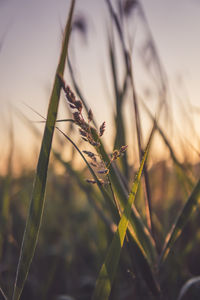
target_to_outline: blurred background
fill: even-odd
[[[152,0],[120,0],[112,1],[114,12],[120,21],[121,36],[109,9],[107,0],[77,0],[76,4],[69,50],[69,56],[64,77],[66,84],[70,85],[75,94],[92,110],[97,127],[106,121],[106,129],[102,139],[109,154],[123,145],[128,145],[127,152],[117,165],[128,190],[132,184],[140,160],[139,153],[144,148],[155,118],[158,122],[148,161],[149,186],[152,200],[153,220],[157,246],[159,251],[171,226],[199,177],[200,137],[199,133],[200,95],[199,81],[200,75],[200,34],[200,5],[198,0],[170,0],[166,1]],[[20,248],[44,126],[42,122],[47,115],[48,104],[60,52],[63,33],[70,5],[70,0],[28,0],[0,0],[0,135],[0,209],[0,280],[1,286],[9,295],[14,279]],[[80,156],[66,139],[56,131],[54,137],[53,150],[49,168],[45,211],[38,246],[23,294],[21,299],[48,299],[57,300],[90,299],[98,271],[111,240],[111,235],[106,225],[113,219],[106,207],[96,186],[85,182],[91,176]],[[175,299],[183,283],[190,278],[199,275],[200,269],[199,253],[200,249],[199,217],[195,214],[184,232],[159,279],[167,299]],[[123,253],[111,299],[151,299],[151,295],[146,293],[142,283],[130,272],[126,249]],[[92,147],[81,140],[77,127],[69,123],[61,122],[58,126],[73,139],[80,149],[90,151]],[[72,116],[64,94],[62,93],[59,109],[58,119],[62,120]],[[136,201],[136,206],[145,222],[144,192],[141,186]],[[129,81],[126,68],[125,53],[129,55],[133,81]],[[136,121],[139,115],[141,130],[141,150],[138,144],[138,138]],[[134,111],[133,99],[137,99],[138,113]],[[199,299],[194,290],[190,299]]]
[[[37,1],[11,1],[0,0],[0,76],[1,88],[0,92],[1,110],[1,141],[0,145],[1,151],[0,169],[3,173],[5,159],[8,147],[8,130],[12,119],[15,143],[14,160],[15,170],[19,160],[26,165],[32,161],[33,149],[37,148],[37,142],[27,127],[16,114],[15,109],[25,114],[28,119],[35,122],[41,118],[23,104],[29,105],[44,117],[47,111],[49,97],[57,63],[62,39],[62,33],[69,6],[69,1],[53,1],[49,0]],[[162,2],[157,0],[147,1],[141,1],[145,18],[140,12],[132,10],[125,20],[127,45],[130,44],[134,65],[133,69],[137,94],[145,97],[147,105],[151,108],[155,108],[157,88],[160,80],[158,66],[152,62],[152,54],[147,39],[152,38],[155,43],[157,52],[167,79],[167,96],[170,102],[171,128],[166,127],[167,131],[173,129],[172,136],[177,139],[181,137],[181,143],[185,143],[185,137],[191,141],[191,130],[188,123],[183,127],[183,114],[187,114],[196,130],[198,129],[199,109],[199,91],[200,63],[198,58],[200,47],[200,39],[198,34],[200,6],[197,0],[187,1],[172,1]],[[83,90],[85,96],[99,123],[105,120],[109,129],[107,130],[108,140],[113,137],[112,124],[113,120],[114,100],[110,74],[110,67],[107,43],[108,39],[106,32],[110,26],[109,15],[104,1],[79,0],[76,4],[75,17],[84,20],[84,30],[77,29],[71,37],[69,56],[72,61],[77,80]],[[60,117],[66,117],[66,105],[63,100],[60,107]],[[124,108],[126,115],[130,110],[131,100],[127,98]],[[148,117],[144,115],[142,121],[144,128],[149,128]],[[194,146],[199,147],[196,137],[192,134],[193,138],[192,142]],[[70,84],[70,77],[66,70],[65,81]],[[196,159],[195,151],[190,150],[191,159]],[[156,156],[162,159],[163,151],[157,151]],[[123,73],[121,64],[118,63],[119,74]],[[41,123],[37,128],[42,130]],[[161,122],[165,118],[162,114]],[[158,141],[158,147],[162,147]],[[176,147],[180,154],[181,150]],[[156,115],[155,110],[151,110]]]

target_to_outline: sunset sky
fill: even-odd
[[[0,0],[0,81],[1,85],[0,94],[1,111],[0,116],[1,149],[5,147],[10,119],[8,103],[22,111],[31,121],[39,118],[22,103],[26,103],[45,116],[52,84],[58,59],[62,37],[62,30],[65,24],[70,2],[69,0]],[[200,23],[200,5],[198,0],[169,0],[165,1],[155,0],[141,0],[142,4],[162,62],[169,77],[171,86],[175,88],[181,102],[181,96],[187,96],[195,107],[200,107],[200,56],[200,37],[199,33]],[[107,52],[105,46],[107,41],[105,32],[108,24],[108,16],[104,0],[76,0],[75,15],[83,15],[87,20],[88,30],[86,39],[76,34],[71,37],[70,56],[76,60],[76,70],[78,79],[99,122],[106,120],[109,124],[109,117],[112,110],[112,99],[106,99],[107,95],[103,87],[107,78],[103,77]],[[29,130],[13,115],[16,143],[21,144],[28,150],[30,146]],[[60,116],[64,116],[65,110],[61,104]],[[141,78],[138,82],[142,83],[142,77],[139,71],[135,70]],[[140,30],[136,30],[136,35],[140,35]],[[195,121],[197,126],[198,119],[197,115]],[[25,138],[28,141],[25,146]]]

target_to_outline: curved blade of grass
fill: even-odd
[[[184,287],[182,287],[177,300],[181,300],[186,294],[190,288],[194,285],[198,284],[199,286],[200,282],[200,276],[196,276],[198,277],[194,277],[187,281],[183,286]]]
[[[164,247],[163,248],[160,258],[160,265],[163,264],[167,257],[169,253],[172,249],[175,242],[181,234],[185,226],[196,209],[198,204],[200,204],[200,180],[199,180],[192,192],[186,203],[183,208],[179,216],[176,221],[172,227],[171,232],[167,235]]]
[[[117,269],[120,256],[121,250],[123,246],[125,237],[127,230],[131,214],[131,208],[134,202],[140,181],[144,164],[146,160],[149,148],[149,142],[143,157],[142,161],[129,196],[127,205],[126,205],[118,226],[117,230],[115,233],[104,262],[102,266],[98,277],[93,295],[92,300],[103,300],[101,299],[107,300],[110,294],[113,282]]]
[[[75,0],[72,0],[68,19],[65,31],[61,53],[59,63],[57,69],[52,92],[50,99],[46,124],[43,137],[39,158],[35,177],[33,189],[26,226],[23,238],[17,270],[15,282],[13,295],[12,299],[17,300],[19,299],[23,289],[24,284],[28,274],[30,266],[35,250],[38,238],[39,231],[42,217],[43,213],[44,202],[44,198],[46,183],[48,166],[53,136],[59,101],[61,88],[61,83],[57,75],[58,74],[63,75],[67,53],[73,12],[75,3]]]

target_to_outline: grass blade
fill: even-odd
[[[4,187],[2,191],[2,194],[0,208],[0,226],[1,230],[0,235],[0,259],[2,259],[3,249],[4,243],[6,239],[6,237],[10,234],[11,228],[10,215],[10,211],[11,185],[12,178],[13,172],[12,167],[14,148],[14,137],[12,119],[11,117],[11,122],[9,130],[9,151],[7,161],[7,173],[5,177],[4,183]]]
[[[138,188],[141,177],[144,164],[146,160],[149,148],[149,142],[147,148],[145,152],[139,169],[130,194],[129,196],[127,205],[126,205],[118,226],[117,230],[114,235],[113,239],[110,246],[105,260],[100,271],[96,284],[96,285],[92,299],[95,300],[103,300],[101,299],[108,300],[111,290],[114,278],[116,273],[119,260],[122,247],[123,247],[124,241],[128,226],[129,221],[131,214],[131,208],[134,202],[135,198]]]
[[[72,0],[68,20],[66,27],[59,63],[57,69],[52,92],[50,99],[46,124],[43,137],[39,158],[35,177],[33,189],[26,226],[23,238],[17,270],[15,282],[13,295],[12,299],[17,300],[19,299],[23,289],[24,284],[28,274],[31,262],[35,251],[42,217],[44,204],[44,197],[46,184],[48,165],[56,119],[59,102],[61,87],[61,83],[57,75],[58,74],[63,75],[65,66],[65,62],[67,54],[72,18],[75,2],[75,0]]]
[[[0,293],[3,297],[3,299],[7,300],[8,299],[1,287],[0,288]]]
[[[186,294],[191,287],[195,285],[198,285],[199,287],[200,281],[200,276],[196,276],[198,277],[194,277],[187,281],[183,286],[184,287],[182,287],[177,300],[179,300],[183,299]]]
[[[165,242],[160,258],[160,265],[163,264],[172,248],[175,242],[181,234],[183,230],[183,229],[196,209],[200,201],[200,180],[199,180],[192,192],[186,203],[183,208],[177,220],[172,227],[171,231],[168,235]]]
[[[111,40],[111,38],[108,39],[109,55],[111,72],[112,76],[113,86],[115,101],[116,110],[115,123],[116,132],[115,139],[114,148],[117,149],[122,145],[126,145],[126,138],[124,122],[123,113],[123,108],[122,110],[124,100],[123,95],[123,91],[121,91],[119,84],[117,75],[118,67],[116,59],[115,48],[114,40],[113,36]],[[121,160],[122,170],[123,168],[123,172],[125,175],[127,179],[128,177],[128,169],[127,154],[125,153]]]

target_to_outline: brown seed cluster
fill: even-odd
[[[105,120],[99,128],[99,132],[93,127],[89,123],[93,121],[93,114],[90,108],[89,112],[87,117],[88,121],[87,123],[84,118],[82,113],[83,105],[81,101],[76,99],[75,95],[72,91],[69,86],[66,86],[64,81],[62,77],[58,74],[59,79],[62,87],[65,93],[69,105],[72,110],[74,110],[73,115],[74,122],[79,126],[79,132],[83,140],[89,143],[96,148],[100,146],[100,137],[102,137],[105,131],[106,125]],[[99,169],[97,173],[104,176],[109,174],[109,166],[105,166],[105,164],[98,155],[90,151],[83,150],[83,153],[87,155],[91,160],[90,164],[94,167],[96,167]],[[124,154],[128,146],[126,145],[117,150],[114,150],[111,156],[110,164]],[[98,178],[99,183],[102,184],[107,183],[102,178]],[[97,183],[95,180],[87,179],[87,182],[93,184]],[[93,139],[92,131],[96,133],[97,138]]]
[[[83,140],[89,142],[92,146],[97,147],[99,146],[99,142],[94,140],[94,139],[91,133],[91,127],[90,123],[93,119],[93,114],[91,110],[91,108],[88,112],[88,122],[86,122],[82,114],[83,105],[81,101],[76,99],[75,95],[72,91],[69,86],[66,86],[64,80],[59,74],[58,77],[60,80],[62,87],[64,91],[70,107],[72,110],[76,110],[73,113],[73,118],[76,124],[80,127],[79,130],[81,136]],[[103,136],[102,135],[105,130],[105,121],[102,125],[104,124],[104,128],[100,128],[100,132],[99,136]],[[93,130],[95,130],[94,127]]]
[[[99,132],[100,130],[99,134],[100,138],[102,136],[105,130],[106,125],[105,120],[100,127],[100,128]]]
[[[128,145],[124,145],[126,146],[121,146],[121,147],[118,151],[117,149],[113,151],[113,153],[111,155],[111,161],[112,161],[116,160],[124,154],[127,149]]]

